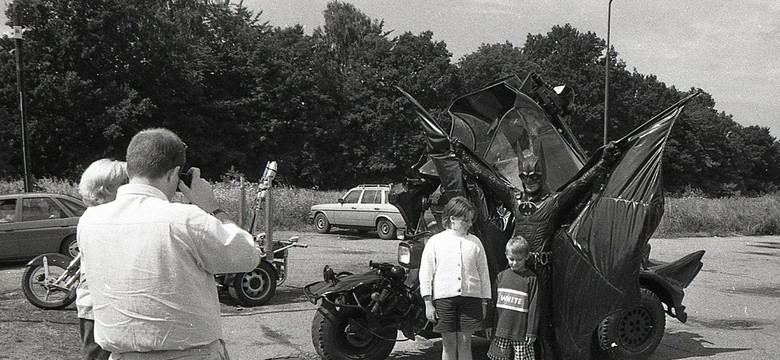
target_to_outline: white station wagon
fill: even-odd
[[[313,220],[315,229],[318,233],[328,233],[332,227],[355,229],[362,232],[376,230],[381,239],[397,239],[397,230],[405,228],[405,223],[398,209],[393,205],[388,203],[388,194],[390,190],[390,185],[374,184],[362,184],[350,190],[335,203],[331,204],[321,204],[312,206],[310,210],[310,216]]]

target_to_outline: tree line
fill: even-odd
[[[576,92],[570,125],[586,151],[593,151],[602,143],[604,71],[605,61],[611,62],[609,137],[615,140],[697,88],[681,90],[667,86],[652,75],[629,71],[617,52],[592,32],[580,32],[569,24],[554,26],[547,34],[528,34],[522,47],[506,43],[485,44],[454,62],[444,41],[434,41],[432,31],[396,33],[347,2],[332,1],[323,13],[324,25],[308,35],[300,25],[286,28],[271,27],[261,15],[229,1],[197,0],[14,0],[6,10],[10,25],[24,25],[24,62],[31,164],[33,175],[76,179],[89,162],[102,157],[124,158],[124,149],[135,132],[148,127],[166,127],[180,134],[188,146],[188,164],[202,168],[204,176],[215,179],[232,169],[256,181],[268,160],[279,161],[279,180],[292,186],[334,189],[349,187],[357,183],[399,181],[424,152],[425,142],[411,106],[395,88],[399,86],[412,94],[445,124],[447,107],[453,99],[503,77],[535,72],[551,85],[569,84]],[[756,194],[777,191],[780,186],[780,146],[767,127],[737,125],[731,115],[715,110],[715,100],[705,92],[689,105],[671,133],[664,161],[665,188],[670,192],[700,191],[708,195]],[[21,178],[23,165],[13,40],[5,35],[0,43],[0,174],[1,178]]]

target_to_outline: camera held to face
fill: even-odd
[[[180,172],[180,177],[181,181],[183,181],[186,186],[191,188],[192,186],[193,175],[191,169],[188,171],[184,172]]]

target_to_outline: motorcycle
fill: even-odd
[[[277,287],[285,282],[289,272],[288,249],[295,247],[305,248],[309,245],[299,243],[297,235],[286,240],[274,241],[273,246],[272,256],[268,256],[265,250],[267,242],[265,233],[259,233],[256,239],[264,254],[256,268],[251,271],[243,273],[219,274],[215,275],[215,280],[219,289],[227,290],[231,298],[243,306],[248,307],[260,306],[266,304],[274,295]]]
[[[76,300],[76,291],[80,278],[80,254],[73,259],[65,255],[57,253],[50,253],[40,255],[27,263],[23,273],[21,285],[25,296],[31,304],[42,309],[63,309]]]
[[[31,304],[41,309],[52,310],[65,308],[75,301],[77,288],[80,280],[80,254],[73,259],[58,253],[42,254],[26,264],[26,268],[22,277],[22,288],[25,296]],[[268,256],[264,256],[256,268],[250,272],[229,274],[215,274],[215,280],[219,289],[227,290],[232,298],[243,306],[249,307],[262,305],[268,302],[273,296],[277,287],[285,282],[289,271],[288,254],[288,249],[295,247],[305,248],[309,245],[299,243],[297,235],[285,240],[274,242],[272,261]],[[255,240],[264,250],[266,241],[266,233],[259,233]]]
[[[511,145],[523,142],[543,145],[549,161],[549,188],[558,189],[587,165],[582,149],[561,117],[565,114],[572,95],[563,87],[552,89],[531,73],[523,83],[515,77],[502,79],[480,91],[459,98],[448,108],[453,125],[448,136],[415,100],[404,93],[416,106],[430,146],[440,140],[445,150],[453,143],[465,144],[467,156],[448,156],[459,162],[447,164],[438,163],[424,155],[404,182],[393,187],[390,200],[401,212],[408,226],[403,240],[398,247],[398,265],[370,263],[368,272],[360,274],[337,273],[327,265],[323,270],[323,280],[304,286],[304,292],[311,303],[318,306],[312,325],[312,342],[319,355],[327,360],[378,360],[387,358],[395,344],[398,331],[408,340],[420,336],[426,338],[438,337],[426,319],[424,305],[419,290],[418,270],[425,242],[435,230],[425,223],[423,214],[428,210],[438,219],[447,196],[445,185],[455,184],[477,204],[477,219],[473,228],[485,247],[492,278],[507,266],[503,246],[512,233],[511,216],[496,195],[498,191],[482,179],[487,176],[517,180],[516,151]],[[614,268],[603,270],[583,260],[583,253],[600,250],[596,242],[575,247],[582,228],[579,223],[595,205],[592,198],[577,208],[556,235],[553,254],[562,265],[553,280],[561,284],[554,288],[553,301],[569,301],[566,312],[558,311],[555,318],[556,342],[566,358],[646,359],[660,343],[665,327],[665,314],[684,323],[688,318],[683,304],[684,290],[701,270],[704,251],[695,252],[671,263],[650,260],[647,241],[655,228],[652,224],[633,240],[631,251],[607,253],[614,260],[608,264],[619,263],[624,267],[615,273]],[[639,228],[660,218],[638,221]],[[585,233],[585,239],[600,240],[592,233]],[[621,291],[614,296],[603,295],[614,289]],[[648,125],[636,131],[657,128]],[[474,172],[474,168],[487,169],[483,172]],[[522,124],[509,130],[506,126]],[[527,138],[511,138],[519,135]]]
[[[277,287],[285,282],[289,273],[288,250],[294,247],[305,248],[309,246],[298,242],[299,238],[295,235],[286,240],[274,241],[270,229],[270,212],[266,211],[266,227],[269,231],[260,233],[254,236],[254,240],[262,250],[263,256],[257,267],[251,271],[243,273],[215,274],[215,281],[218,289],[227,290],[230,296],[240,304],[247,307],[259,306],[268,302],[274,295]],[[52,310],[65,308],[75,301],[77,288],[80,280],[80,254],[73,259],[58,253],[48,253],[40,255],[27,263],[22,278],[22,288],[25,296],[31,304],[42,309]],[[276,162],[268,162],[259,187],[256,205],[253,209],[252,223],[249,228],[250,233],[254,234],[258,228],[260,210],[263,204],[270,209],[270,188],[276,172]]]
[[[314,316],[311,335],[317,352],[324,359],[384,359],[391,353],[396,341],[398,330],[402,331],[407,340],[413,340],[417,334],[428,327],[423,300],[419,292],[419,284],[415,278],[408,276],[407,270],[401,266],[388,263],[369,263],[369,272],[361,274],[336,273],[327,265],[323,271],[324,281],[304,286],[304,293],[310,301],[316,304],[321,299],[321,304]],[[435,333],[428,331],[426,337],[434,337]]]
[[[285,241],[274,241],[271,226],[271,212],[272,196],[270,190],[277,171],[277,163],[269,160],[260,181],[255,203],[252,209],[252,220],[248,230],[251,234],[255,234],[260,223],[261,209],[265,209],[263,220],[266,232],[258,234],[255,238],[263,254],[258,266],[251,271],[243,273],[219,274],[214,277],[220,289],[227,289],[230,296],[242,306],[250,307],[263,305],[269,301],[275,293],[277,286],[285,282],[289,272],[288,249],[295,247],[305,248],[309,245],[298,243],[298,237],[294,236]],[[270,247],[271,251],[267,251]]]

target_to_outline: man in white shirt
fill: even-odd
[[[167,129],[148,129],[136,134],[127,149],[127,170],[130,183],[120,187],[115,201],[88,209],[80,219],[77,233],[82,255],[82,266],[90,281],[95,316],[95,341],[112,354],[111,359],[228,359],[222,336],[218,295],[213,275],[217,273],[245,272],[254,269],[260,261],[260,251],[255,245],[252,236],[232,222],[220,208],[209,183],[201,178],[199,169],[192,168],[193,179],[190,187],[180,181],[180,171],[186,160],[186,146],[177,135]],[[193,205],[169,202],[178,188]]]

